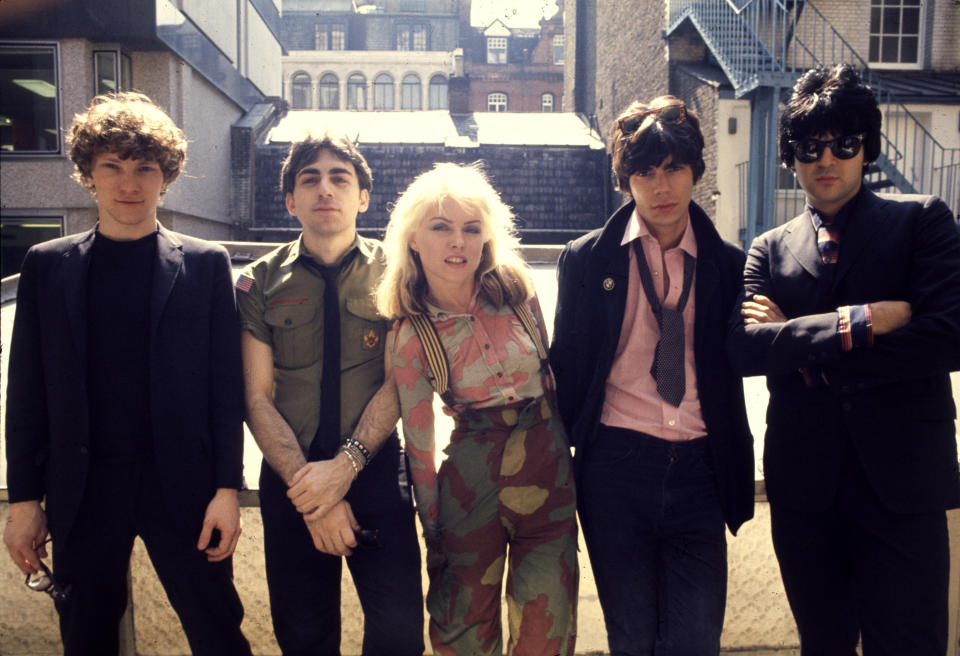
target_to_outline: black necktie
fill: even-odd
[[[651,373],[657,383],[657,391],[664,400],[675,407],[679,406],[685,392],[684,327],[682,314],[689,296],[695,269],[695,259],[684,251],[684,275],[682,292],[675,309],[669,309],[662,306],[654,289],[652,278],[641,243],[641,238],[633,241],[642,286],[660,329],[660,337],[656,346]]]
[[[323,277],[325,284],[323,299],[323,342],[320,408],[320,419],[317,431],[310,447],[310,460],[332,459],[340,445],[340,423],[341,401],[340,378],[340,314],[337,281],[340,266],[319,266],[312,262],[310,268],[317,272]]]

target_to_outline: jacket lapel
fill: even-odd
[[[691,201],[690,208],[690,218],[697,244],[696,273],[694,291],[695,306],[694,321],[694,344],[695,362],[699,363],[708,361],[705,355],[705,337],[709,334],[708,330],[716,330],[717,322],[712,316],[722,292],[719,288],[720,276],[716,261],[717,252],[720,247],[720,237],[710,220],[696,204]]]
[[[786,233],[783,241],[785,246],[793,256],[809,274],[819,280],[821,273],[821,256],[818,249],[816,232],[813,228],[812,219],[808,211],[806,210],[786,226]]]
[[[158,231],[157,246],[157,256],[152,281],[150,312],[150,327],[151,344],[156,344],[156,333],[164,308],[180,272],[183,258],[182,244],[176,234],[168,231],[161,224]]]
[[[87,285],[90,251],[95,238],[96,227],[79,236],[75,245],[63,254],[64,261],[62,267],[64,299],[69,325],[69,331],[73,339],[81,370],[86,375],[87,359]]]
[[[629,246],[621,245],[626,224],[633,212],[634,204],[630,202],[615,213],[608,222],[595,246],[592,261],[597,263],[596,274],[588,277],[588,284],[594,285],[595,289],[585,290],[589,293],[599,295],[605,316],[605,325],[603,334],[597,336],[604,340],[603,356],[605,361],[609,358],[611,362],[619,341],[628,287],[629,263]]]

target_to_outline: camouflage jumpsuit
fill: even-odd
[[[408,320],[398,322],[388,342],[400,399],[404,433],[418,508],[428,548],[430,635],[435,654],[465,656],[502,654],[500,591],[505,567],[510,638],[506,652],[512,656],[570,655],[574,654],[578,577],[574,486],[568,443],[559,417],[548,401],[552,380],[540,373],[540,363],[533,342],[509,306],[498,309],[479,296],[467,314],[455,314],[430,305],[430,315],[449,358],[450,380],[455,406],[444,408],[456,424],[438,472],[435,467],[433,395],[422,345]],[[528,303],[544,341],[543,319],[535,298]]]

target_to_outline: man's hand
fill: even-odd
[[[309,462],[296,472],[291,481],[287,494],[298,511],[315,519],[325,516],[333,506],[343,499],[356,476],[348,456],[338,452],[336,456],[330,460]]]
[[[785,316],[777,305],[769,298],[763,295],[758,294],[754,294],[751,300],[742,302],[741,314],[745,317],[744,322],[747,325],[775,322],[783,322],[787,320]]]
[[[337,556],[349,556],[357,545],[355,533],[360,527],[352,512],[351,506],[345,501],[339,501],[322,517],[305,516],[304,520],[311,535],[316,549],[324,553]]]
[[[910,303],[903,301],[881,301],[870,304],[874,336],[887,334],[905,326],[909,323],[912,315],[912,309]]]
[[[14,562],[24,574],[32,574],[40,571],[40,559],[48,556],[44,542],[47,536],[46,517],[39,501],[24,501],[9,504],[9,514],[4,532],[3,539]]]
[[[207,507],[200,536],[196,548],[206,552],[208,561],[213,562],[222,561],[232,554],[237,544],[241,532],[240,517],[237,490],[228,488],[219,488]],[[210,546],[211,537],[215,529],[220,531],[220,539],[218,544]]]

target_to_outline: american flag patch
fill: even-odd
[[[235,288],[241,292],[248,293],[251,289],[254,283],[254,279],[246,274],[241,274],[238,278],[235,284]]]

